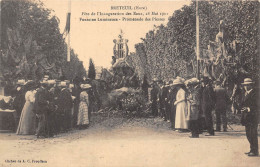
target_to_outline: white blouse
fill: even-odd
[[[29,102],[34,103],[35,101],[35,91],[27,91],[25,95],[25,100]]]

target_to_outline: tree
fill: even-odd
[[[72,51],[72,56],[73,62],[68,65],[66,61],[66,50],[67,46],[59,28],[59,19],[55,16],[51,15],[51,10],[45,8],[41,1],[23,0],[3,0],[1,2],[1,41],[0,45],[1,50],[0,55],[0,76],[3,75],[5,80],[15,80],[20,78],[38,80],[36,79],[41,79],[44,74],[47,73],[54,79],[58,78],[62,75],[66,75],[66,77],[71,79],[70,75],[75,76],[80,72],[80,75],[84,75],[85,70],[82,64],[77,57],[77,55]]]
[[[90,57],[89,64],[88,77],[88,78],[93,79],[95,79],[96,75],[95,66],[92,59]]]
[[[191,77],[195,76],[195,72],[193,72],[196,66],[196,56],[195,52],[196,42],[196,22],[195,1],[188,6],[184,6],[181,10],[176,10],[169,20],[166,26],[155,26],[155,28],[146,33],[146,37],[142,40],[143,42],[136,45],[144,45],[143,49],[137,47],[136,50],[135,57],[143,57],[140,55],[145,55],[146,61],[145,72],[149,78],[155,77],[164,80],[172,79],[177,76],[187,77]],[[227,32],[226,41],[228,45],[235,40],[241,41],[239,52],[236,53],[236,58],[240,59],[241,64],[238,65],[248,72],[248,77],[259,79],[259,49],[259,1],[200,1],[199,4],[200,28],[200,45],[201,51],[207,51],[209,43],[209,41],[215,41],[216,35],[218,31],[220,20],[224,20]],[[230,78],[235,78],[233,72],[227,72]],[[222,72],[225,70],[221,69],[219,70]]]
[[[148,99],[148,93],[149,83],[148,83],[146,74],[145,74],[143,79],[142,88],[144,95],[146,99],[147,101]]]
[[[65,62],[66,66],[62,66],[63,75],[70,80],[72,80],[77,77],[82,78],[86,76],[86,71],[83,65],[83,62],[78,59],[78,55],[75,53],[73,49],[71,49],[71,61],[69,62]]]

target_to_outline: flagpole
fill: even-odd
[[[200,45],[199,41],[200,43],[199,38],[199,19],[198,4],[199,4],[198,0],[196,0],[196,48],[197,64],[197,78],[200,79]]]
[[[67,46],[67,62],[70,62],[70,31],[68,31],[67,38],[68,41]],[[72,14],[71,13],[71,0],[68,0],[68,15]]]

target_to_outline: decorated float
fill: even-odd
[[[129,49],[128,48],[128,40],[123,38],[123,33],[122,30],[117,39],[113,40],[114,44],[112,60],[112,65],[109,70],[103,69],[100,79],[104,81],[109,85],[110,89],[108,93],[107,92],[107,97],[105,101],[103,101],[105,105],[115,109],[120,110],[127,112],[138,112],[142,110],[145,105],[145,102],[143,94],[140,88],[140,81],[134,67],[131,64],[131,59],[128,58]]]

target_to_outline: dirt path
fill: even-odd
[[[243,166],[258,167],[260,163],[260,157],[248,157],[243,153],[249,150],[249,145],[246,139],[243,127],[232,124],[233,129],[226,133],[220,132],[213,137],[207,137],[203,135],[198,139],[189,139],[189,133],[179,133],[168,129],[169,123],[165,122],[158,118],[139,118],[131,119],[118,117],[114,118],[104,119],[94,116],[93,119],[96,123],[86,130],[73,130],[68,133],[59,135],[54,138],[36,140],[34,136],[18,136],[12,133],[4,133],[0,134],[0,166],[49,166],[51,167],[60,166],[64,167],[69,166],[95,167],[114,166],[120,167],[129,166],[144,166],[179,167],[197,166],[201,167],[218,166],[218,167]],[[10,162],[12,160],[17,162]]]

